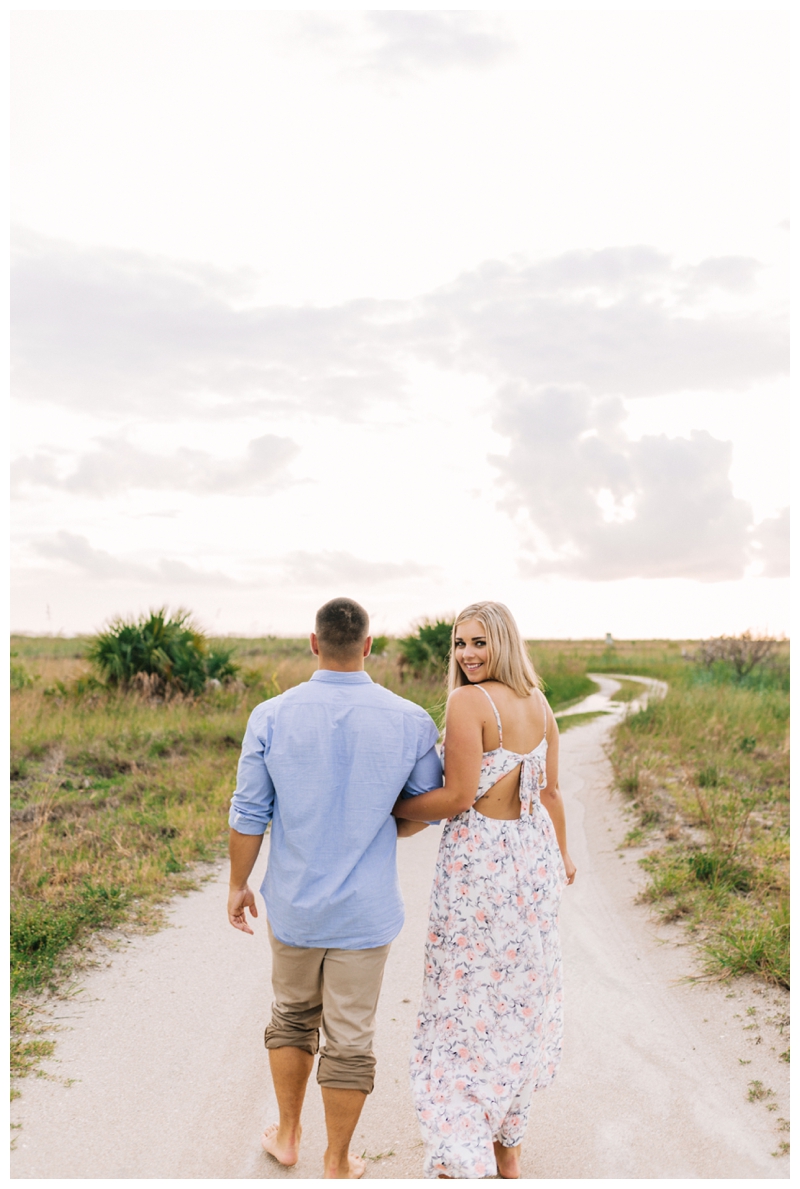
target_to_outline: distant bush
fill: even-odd
[[[386,651],[389,641],[388,637],[384,635],[373,636],[371,655],[376,656],[382,656]]]
[[[31,687],[34,683],[34,679],[28,671],[26,667],[23,663],[13,659],[17,654],[12,651],[12,658],[10,664],[10,686],[11,690],[20,690]]]
[[[415,634],[402,638],[398,641],[401,657],[401,669],[409,670],[413,676],[418,677],[429,675],[444,675],[449,661],[453,622],[452,618],[441,618],[436,620],[427,620],[418,625]]]
[[[770,667],[775,663],[780,641],[773,637],[763,636],[755,636],[748,630],[737,636],[721,636],[703,641],[698,649],[689,659],[707,669],[711,669],[719,666],[730,671],[740,682],[760,667]]]
[[[108,685],[126,690],[134,688],[148,694],[161,696],[170,692],[200,694],[209,681],[222,682],[236,676],[239,668],[232,660],[233,647],[211,644],[208,638],[193,622],[189,612],[180,609],[171,617],[165,607],[134,620],[117,619],[105,630],[90,640],[86,654],[90,662],[100,673]]]

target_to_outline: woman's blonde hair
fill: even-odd
[[[452,630],[448,685],[450,692],[462,685],[471,684],[455,658],[455,643],[458,625],[471,619],[478,619],[484,627],[488,652],[487,680],[496,680],[510,687],[521,697],[528,697],[534,688],[542,689],[542,682],[535,670],[515,620],[506,606],[499,602],[484,601],[474,603],[465,608],[456,618]]]

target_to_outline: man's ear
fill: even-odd
[[[319,656],[319,648],[318,639],[316,633],[311,632],[310,637],[310,645],[312,653],[316,656]]]
[[[373,640],[372,636],[368,636],[365,641],[363,654],[364,658],[370,655]]]

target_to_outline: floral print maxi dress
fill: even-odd
[[[483,689],[493,706],[500,734],[500,747],[484,754],[476,801],[505,775],[520,764],[521,818],[514,820],[489,819],[472,808],[447,821],[442,836],[432,892],[425,958],[423,994],[414,1037],[411,1065],[412,1093],[425,1144],[425,1177],[478,1178],[496,1174],[493,1140],[511,1148],[523,1141],[532,1093],[550,1084],[559,1068],[562,1042],[562,993],[558,911],[566,876],[553,825],[538,796],[545,781],[546,738],[525,756],[503,749],[500,716],[487,690]]]

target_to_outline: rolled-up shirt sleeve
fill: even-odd
[[[263,834],[272,819],[274,806],[275,788],[266,765],[266,756],[268,740],[271,734],[271,722],[265,722],[257,707],[250,716],[244,738],[238,768],[236,788],[231,799],[229,825],[239,833],[253,835]]]
[[[425,712],[418,726],[419,733],[417,743],[417,759],[405,783],[401,796],[406,798],[418,795],[443,786],[443,768],[436,746],[439,732],[433,719]]]
[[[418,795],[442,787],[443,781],[443,770],[441,761],[434,744],[431,744],[430,748],[417,760],[405,784],[402,795],[405,797]]]

